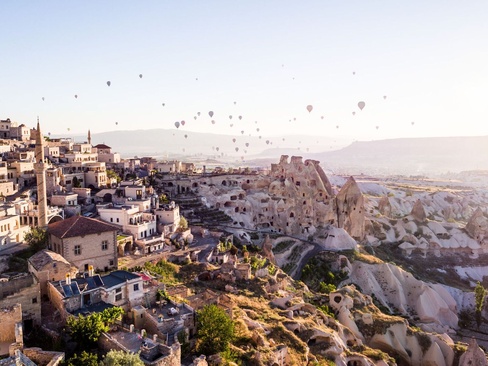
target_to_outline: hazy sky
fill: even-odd
[[[40,117],[44,132],[64,134],[73,132],[173,128],[176,121],[186,121],[183,130],[256,135],[291,134],[308,134],[364,140],[397,137],[472,135],[488,135],[488,21],[488,1],[390,1],[282,1],[165,1],[1,1],[0,6],[2,21],[0,37],[0,117],[34,126],[36,115]],[[357,107],[360,100],[367,104],[362,111]],[[310,114],[305,107],[314,105]]]

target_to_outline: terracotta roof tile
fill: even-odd
[[[53,223],[48,225],[47,233],[60,238],[69,238],[92,234],[96,234],[109,231],[117,231],[120,229],[113,225],[94,219],[81,216],[73,216],[73,217]]]

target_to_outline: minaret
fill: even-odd
[[[88,131],[88,136],[87,140],[88,144],[92,145],[91,144],[91,133],[89,129]]]
[[[47,165],[44,160],[44,140],[40,128],[39,119],[38,117],[37,124],[37,131],[35,149],[35,160],[34,167],[36,176],[37,184],[38,215],[38,226],[42,228],[46,228],[48,224],[47,215],[47,199],[45,177],[45,171]]]

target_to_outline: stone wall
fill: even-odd
[[[38,365],[55,366],[59,365],[64,360],[65,356],[64,352],[45,351],[40,348],[34,347],[32,348],[24,348],[22,352],[30,359]]]
[[[1,326],[0,337],[0,342],[15,342],[16,340],[15,330],[16,324],[22,322],[22,309],[20,304],[16,304],[10,307],[0,308],[0,322]]]
[[[40,286],[37,281],[33,281],[33,282],[30,286],[19,289],[18,291],[3,298],[0,302],[0,308],[9,307],[13,306],[16,304],[20,303],[22,307],[22,313],[23,321],[32,320],[34,324],[39,325],[41,324],[41,301]],[[28,275],[32,278],[32,275]]]

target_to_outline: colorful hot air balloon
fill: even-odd
[[[186,122],[183,120],[181,122],[182,127],[183,126],[184,126]]]
[[[238,118],[240,119],[238,120],[242,120],[242,116],[240,114]]]
[[[181,123],[177,121],[178,122],[176,122],[173,124],[177,127],[175,128],[179,128],[180,124]]]
[[[209,111],[208,113],[211,118],[213,117],[214,113],[213,111]]]
[[[360,110],[363,110],[364,106],[365,108],[365,103],[364,101],[360,101],[359,103],[358,101],[358,106]]]
[[[313,110],[313,106],[311,105],[307,105],[306,109],[307,109],[309,113]]]

